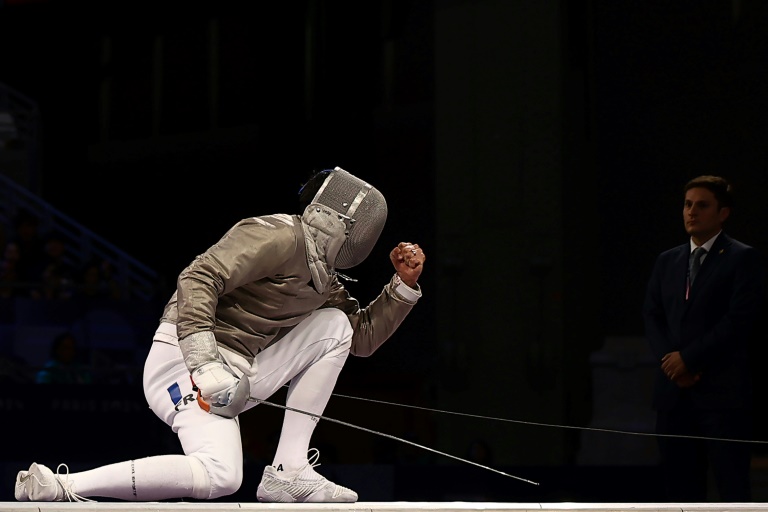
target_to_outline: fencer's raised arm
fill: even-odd
[[[426,258],[421,248],[416,244],[402,242],[390,252],[390,258],[395,268],[396,272],[377,297],[362,309],[358,301],[350,295],[342,283],[336,278],[326,306],[339,308],[348,315],[353,329],[351,353],[356,356],[366,357],[371,355],[396,331],[422,295],[421,288],[417,281],[423,269],[423,264]]]

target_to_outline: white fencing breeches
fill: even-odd
[[[335,386],[337,378],[348,356],[351,347],[352,329],[348,319],[340,310],[330,308],[317,310],[278,342],[257,354],[253,366],[232,351],[221,350],[223,356],[236,373],[250,379],[251,397],[266,400],[290,380],[286,406],[311,413],[309,415],[286,411],[282,432],[275,459],[291,467],[306,459],[307,447],[316,422],[311,415],[321,415]],[[238,420],[225,418],[203,411],[197,403],[189,373],[178,345],[173,343],[176,329],[173,324],[162,324],[145,363],[143,385],[148,404],[155,414],[173,429],[180,439],[184,454],[200,461],[205,471],[202,477],[196,471],[192,497],[210,499],[234,493],[241,486],[243,475],[243,454]],[[247,410],[257,405],[256,401],[248,403]]]

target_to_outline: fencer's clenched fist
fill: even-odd
[[[419,277],[423,269],[423,265],[425,260],[425,254],[418,244],[407,242],[402,242],[390,252],[390,258],[401,280],[407,285],[414,288]]]
[[[219,406],[226,406],[230,404],[236,392],[240,379],[227,367],[221,361],[214,361],[202,365],[194,370],[191,375],[193,384],[198,388],[202,399],[210,405]]]

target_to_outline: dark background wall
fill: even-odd
[[[656,253],[685,241],[681,220],[681,188],[689,178],[708,172],[732,178],[739,202],[728,232],[768,254],[768,239],[760,226],[767,209],[759,195],[766,184],[768,8],[760,0],[648,1],[484,1],[270,2],[245,9],[229,1],[190,8],[188,4],[70,5],[61,2],[8,0],[0,6],[0,80],[39,102],[43,124],[42,167],[35,187],[44,199],[174,281],[175,274],[241,217],[291,210],[299,185],[312,168],[338,165],[375,183],[390,201],[390,220],[374,254],[350,274],[361,279],[349,287],[365,304],[392,274],[386,252],[401,239],[421,243],[428,256],[422,301],[393,340],[371,359],[349,361],[339,392],[492,417],[559,425],[587,425],[594,416],[591,355],[610,337],[642,338],[641,305],[645,283]],[[575,464],[582,449],[579,431],[504,423],[384,406],[371,409],[377,428],[464,457],[475,438],[491,444],[497,465],[559,468]],[[370,435],[343,432],[365,449],[338,447],[339,461],[425,461],[424,453],[370,440]],[[330,405],[328,414],[357,424],[368,405]],[[318,438],[338,445],[339,430],[323,425]]]

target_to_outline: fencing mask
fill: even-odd
[[[301,218],[312,232],[315,244],[311,252],[317,251],[323,263],[333,268],[346,269],[358,265],[370,254],[384,227],[387,215],[387,204],[382,194],[374,187],[337,166],[330,171]]]

